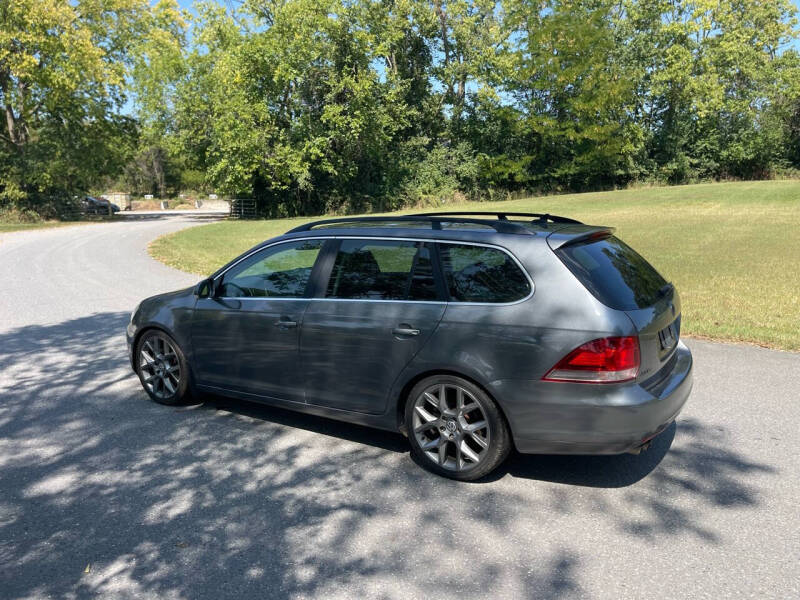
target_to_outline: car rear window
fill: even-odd
[[[569,269],[594,296],[609,307],[619,310],[634,310],[651,306],[659,299],[662,289],[668,282],[642,257],[626,244],[614,236],[565,245],[555,252]]]
[[[506,252],[491,247],[440,243],[439,247],[444,275],[451,300],[459,302],[480,303],[505,303],[517,301],[529,295],[531,290],[530,282],[518,266]]]

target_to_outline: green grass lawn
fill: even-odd
[[[35,229],[49,228],[80,224],[77,222],[45,221],[30,223],[9,223],[0,221],[0,233],[20,231],[25,231]]]
[[[722,340],[749,342],[789,350],[800,350],[800,181],[767,181],[634,189],[621,191],[531,198],[504,202],[447,205],[446,210],[499,210],[529,212],[547,212],[576,218],[587,223],[617,227],[617,234],[641,253],[679,289],[683,303],[683,333]],[[227,221],[189,229],[157,239],[149,248],[154,257],[180,269],[204,276],[248,248],[313,218],[260,221]]]

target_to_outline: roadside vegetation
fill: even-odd
[[[41,221],[29,223],[12,223],[0,221],[0,233],[31,230],[56,227],[79,224],[75,222],[59,221]]]
[[[586,223],[616,226],[618,235],[643,254],[669,280],[678,287],[684,306],[683,332],[690,335],[752,343],[795,351],[800,349],[800,182],[794,181],[732,183],[634,189],[623,191],[540,197],[505,202],[449,204],[447,210],[498,210],[553,213],[578,218]],[[149,248],[154,257],[174,267],[200,275],[207,275],[248,248],[313,218],[252,221],[227,221],[188,229],[159,238]]]
[[[501,200],[516,196],[623,188],[633,183],[661,184],[736,179],[771,179],[794,175],[800,167],[800,60],[796,11],[791,0],[743,1],[651,0],[470,0],[459,2],[436,0],[262,0],[180,3],[175,0],[15,0],[0,7],[0,206],[34,210],[43,216],[60,216],[81,192],[115,190],[168,198],[191,191],[256,199],[260,215],[275,217],[327,213],[390,210],[438,201]]]
[[[29,210],[7,209],[0,209],[0,233],[31,230],[36,229],[56,227],[77,224],[77,222],[73,221],[50,220],[44,219],[35,212]]]

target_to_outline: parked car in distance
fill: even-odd
[[[648,262],[604,227],[586,225],[560,216],[517,213],[442,213],[392,217],[339,218],[310,223],[252,248],[192,288],[147,298],[133,311],[127,333],[131,365],[152,400],[175,405],[205,391],[405,433],[416,459],[432,471],[461,481],[482,478],[503,462],[513,445],[522,453],[610,454],[641,451],[675,419],[691,392],[692,354],[680,340],[681,303],[677,291]]]
[[[81,199],[85,214],[108,215],[109,213],[109,205],[112,213],[116,213],[120,211],[120,207],[115,204],[110,203],[107,199],[90,196],[86,196]]]

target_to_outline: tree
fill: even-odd
[[[53,195],[67,196],[87,189],[102,176],[118,174],[132,148],[136,133],[136,121],[120,112],[126,101],[126,84],[132,62],[131,48],[155,26],[147,0],[64,1],[60,0],[4,0],[0,5],[0,102],[4,115],[0,130],[0,204],[41,206]]]
[[[179,128],[175,138],[194,164],[205,168],[213,185],[226,192],[260,195],[265,209],[274,213],[336,209],[342,202],[358,203],[360,198],[384,197],[390,189],[396,190],[406,171],[392,159],[401,153],[402,142],[435,121],[427,115],[427,49],[406,20],[414,9],[413,3],[398,2],[381,11],[371,4],[291,0],[287,2],[249,2],[242,10],[231,12],[212,5],[202,5],[195,27],[195,48],[187,58],[188,74],[175,85],[175,121]],[[383,63],[383,73],[374,65]]]
[[[496,189],[588,189],[621,185],[639,179],[679,182],[698,177],[766,177],[797,157],[798,56],[786,44],[797,36],[789,0],[535,0],[248,0],[236,8],[200,3],[192,41],[184,46],[179,30],[155,44],[142,65],[142,85],[152,104],[140,103],[142,130],[156,132],[148,147],[158,144],[223,192],[259,195],[264,209],[276,215],[390,206],[456,193],[491,195]]]
[[[798,96],[796,51],[785,49],[796,36],[794,10],[787,0],[739,2],[734,0],[627,0],[617,20],[619,60],[635,71],[637,84],[634,120],[643,126],[650,163],[646,167],[657,176],[677,183],[693,177],[763,177],[782,160],[785,143],[784,118],[777,115]]]
[[[630,71],[614,60],[615,42],[611,16],[612,3],[604,1],[548,0],[537,2],[511,0],[503,4],[506,11],[505,26],[509,31],[502,71],[501,96],[487,97],[481,110],[506,121],[504,127],[521,142],[492,158],[487,156],[483,161],[493,169],[493,182],[498,182],[497,174],[506,171],[513,180],[508,184],[520,183],[539,187],[584,189],[629,181],[635,175],[631,163],[639,145],[639,132],[629,116],[634,97]],[[509,98],[512,102],[502,102],[503,97]]]
[[[793,6],[785,0],[247,0],[231,5],[200,1],[191,15],[169,0],[0,0],[0,209],[11,204],[45,209],[49,196],[67,197],[123,175],[135,190],[166,194],[186,185],[207,185],[226,193],[255,195],[268,214],[293,214],[390,207],[456,195],[493,196],[495,190],[584,189],[622,185],[638,179],[679,182],[696,178],[766,177],[788,166],[799,167],[800,57],[790,44],[798,37]]]

